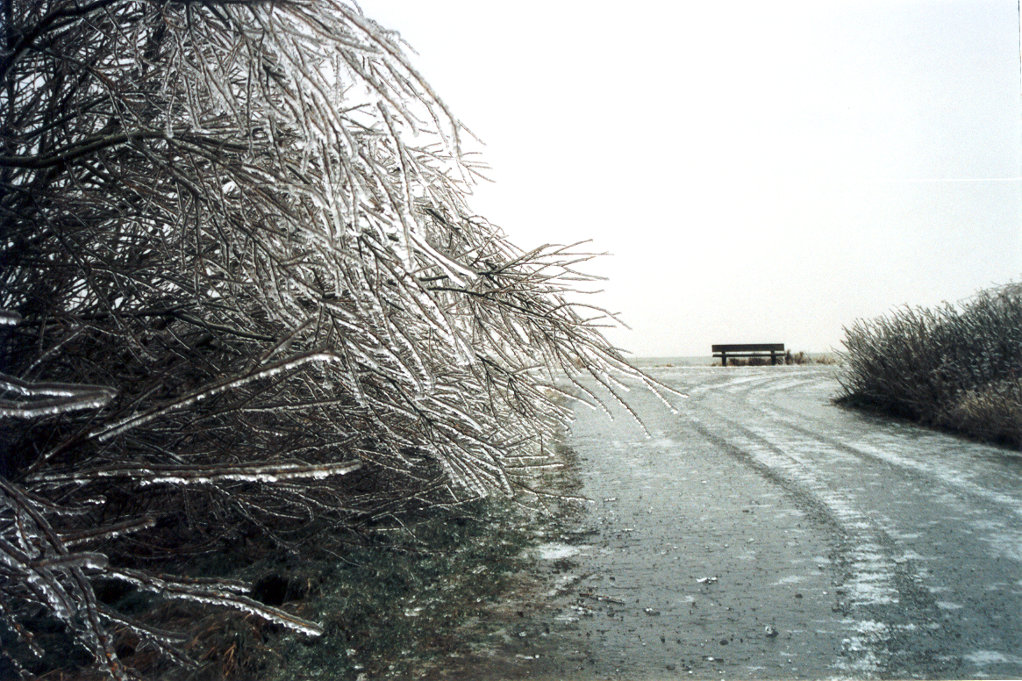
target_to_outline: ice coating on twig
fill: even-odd
[[[192,485],[211,484],[223,481],[241,481],[271,484],[287,480],[304,479],[320,479],[347,474],[360,469],[363,465],[359,460],[333,463],[315,464],[293,463],[256,463],[229,465],[199,465],[179,466],[159,465],[137,466],[119,466],[36,475],[31,478],[32,482],[47,483],[82,483],[103,478],[120,478],[131,479],[144,486],[161,484],[178,485]]]
[[[0,399],[0,418],[17,418],[28,419],[61,414],[67,412],[100,408],[106,405],[116,397],[116,390],[102,386],[44,382],[34,382],[24,381],[15,377],[0,373],[0,394],[12,393],[22,400]]]
[[[122,580],[140,588],[158,593],[162,596],[174,599],[190,600],[204,604],[232,608],[255,615],[281,625],[289,629],[311,636],[320,636],[323,632],[322,625],[300,618],[278,608],[268,606],[216,584],[205,585],[160,578],[138,570],[114,569],[107,574],[111,577]]]
[[[16,312],[10,310],[0,309],[0,326],[13,326],[19,324],[21,321],[21,316]]]

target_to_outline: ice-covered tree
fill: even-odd
[[[522,490],[525,470],[544,461],[551,438],[567,416],[557,387],[560,376],[598,383],[614,394],[621,374],[642,378],[599,333],[603,313],[564,299],[583,277],[573,267],[588,257],[557,246],[522,252],[465,204],[476,169],[460,151],[464,128],[408,61],[398,38],[369,19],[350,0],[0,0],[0,623],[7,663],[30,672],[46,641],[34,628],[57,620],[105,673],[120,679],[130,674],[116,654],[115,632],[125,633],[183,663],[175,638],[96,599],[97,581],[251,613],[314,636],[318,625],[251,599],[244,584],[167,576],[160,562],[257,534],[299,554],[308,542],[310,522],[337,528],[406,509]]]

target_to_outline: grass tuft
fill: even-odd
[[[845,330],[845,370],[840,380],[844,391],[838,402],[912,419],[930,426],[951,430],[985,441],[1022,447],[1022,281],[981,292],[961,306],[946,304],[934,309],[905,307],[878,319],[858,321]]]

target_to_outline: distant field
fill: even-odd
[[[706,355],[690,356],[646,357],[635,357],[635,363],[637,367],[642,368],[670,366],[712,366],[719,361],[708,352]],[[826,363],[834,363],[838,361],[838,355],[834,353],[804,353],[814,360],[821,360]]]

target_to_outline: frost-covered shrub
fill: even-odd
[[[330,539],[311,530],[354,526],[407,509],[523,490],[528,470],[546,461],[550,438],[567,416],[555,378],[590,376],[614,394],[616,374],[642,378],[599,334],[602,313],[568,303],[563,295],[585,278],[574,267],[588,257],[557,246],[522,252],[465,204],[476,169],[461,155],[462,126],[406,59],[397,36],[380,28],[347,0],[292,3],[149,0],[9,0],[0,19],[0,264],[0,632],[7,661],[29,675],[44,668],[45,631],[64,630],[105,674],[128,676],[117,649],[125,641],[181,662],[177,638],[96,595],[96,582],[251,614],[314,636],[319,625],[253,599],[246,584],[167,575],[187,556],[262,542],[299,554]]]
[[[842,377],[845,403],[874,408],[994,441],[1022,445],[1019,415],[1022,411],[1022,391],[1018,390],[1022,374],[1022,283],[1014,283],[981,292],[962,306],[945,305],[936,309],[904,308],[888,316],[872,320],[860,320],[845,330],[845,371]]]
[[[977,388],[964,391],[938,418],[937,422],[967,433],[978,435],[990,441],[1009,443],[1022,447],[1022,379],[1009,379],[1000,381],[993,381]]]

